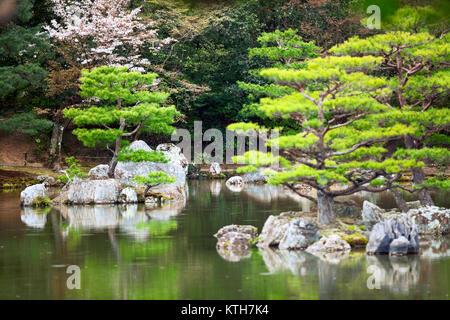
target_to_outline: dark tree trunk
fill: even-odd
[[[426,206],[432,206],[434,205],[434,201],[433,201],[429,192],[427,189],[423,189],[419,191],[419,198],[421,205]],[[420,168],[415,168],[412,170],[413,176],[413,181],[414,185],[418,185],[424,182],[425,180],[425,176],[424,171]]]
[[[403,197],[403,196],[399,190],[395,188],[394,187],[391,191],[395,200],[397,206],[402,212],[406,212],[409,210],[407,206],[406,202]]]
[[[331,224],[335,221],[334,210],[334,202],[333,197],[330,196],[326,194],[319,190],[317,192],[318,219],[319,223],[325,225]]]
[[[115,169],[117,165],[117,161],[118,155],[120,151],[121,146],[122,136],[120,136],[116,138],[115,147],[112,159],[111,160],[109,166],[108,176],[111,178],[114,178]],[[120,125],[119,130],[121,130],[123,131],[125,127],[125,119],[120,119]]]
[[[115,150],[112,158],[110,162],[109,167],[108,175],[110,178],[114,178],[114,174],[117,163],[118,154],[121,146],[121,142],[122,138],[121,137],[117,137],[119,138],[116,138]]]
[[[429,192],[427,189],[424,189],[419,192],[419,198],[421,205],[425,206],[429,206],[434,205],[434,201],[433,201]],[[413,183],[414,185],[418,185],[424,182],[425,180],[425,174],[422,168],[414,168],[413,170],[412,168]],[[410,135],[406,135],[405,140],[405,145],[407,149],[414,149],[416,148],[416,144],[412,137]]]
[[[61,170],[61,149],[64,130],[64,123],[58,116],[54,123],[52,134],[50,142],[49,157],[49,167],[53,170],[57,171]]]

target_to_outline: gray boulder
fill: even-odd
[[[36,177],[36,180],[47,185],[52,185],[56,183],[56,181],[52,176],[46,175],[41,175]]]
[[[102,179],[106,179],[110,178],[108,176],[109,166],[104,164],[100,164],[102,165],[98,165],[90,170],[88,173],[89,179],[94,180]]]
[[[47,190],[47,189],[45,183],[37,184],[28,187],[23,190],[20,195],[20,202],[22,206],[30,206],[34,205],[34,201],[39,197],[48,197]]]
[[[122,190],[119,195],[119,202],[124,203],[134,203],[138,202],[138,199],[136,191],[132,188],[131,187],[127,187]]]
[[[265,184],[268,180],[267,176],[261,173],[263,172],[259,171],[256,171],[258,172],[248,172],[243,175],[242,178],[245,184]]]
[[[409,210],[407,214],[410,219],[417,225],[418,231],[421,234],[450,234],[450,209],[442,208],[434,206],[424,206],[417,209],[413,209]]]
[[[121,189],[121,185],[118,180],[112,179],[105,179],[103,180],[83,180],[69,183],[67,191],[67,199],[69,203],[74,204],[103,204],[114,203],[118,202],[118,197]]]
[[[327,237],[323,237],[318,241],[309,246],[305,251],[313,254],[317,253],[343,251],[349,251],[351,250],[351,246],[344,240],[337,235],[331,235]]]
[[[249,225],[238,225],[232,224],[234,225],[230,225],[222,227],[215,235],[214,233],[214,237],[219,238],[220,238],[229,232],[236,232],[240,233],[247,234],[253,239],[255,239],[257,235],[257,228],[253,226]]]
[[[236,176],[229,178],[226,182],[226,186],[230,191],[235,192],[241,192],[244,188],[244,183],[242,177],[238,176]]]
[[[295,218],[290,220],[284,235],[280,241],[279,246],[280,249],[303,249],[307,247],[311,244],[319,239],[321,235],[316,222],[314,220],[305,218]]]
[[[281,240],[284,236],[288,226],[290,220],[298,214],[294,212],[285,212],[277,216],[273,215],[269,216],[266,221],[259,237],[260,239],[257,244],[258,247],[264,248],[272,246],[278,246]]]
[[[141,150],[148,151],[153,151],[153,149],[149,146],[148,145],[145,141],[141,140],[135,140],[137,141],[133,141],[129,146],[129,150],[130,149],[134,151]]]
[[[146,176],[151,172],[160,171],[164,172],[167,174],[176,178],[176,184],[186,184],[186,171],[182,166],[178,164],[176,159],[170,159],[169,163],[160,163],[144,161],[145,162],[124,162],[118,161],[115,171],[115,178],[119,180],[121,183],[136,186],[138,184],[131,179],[137,175]],[[138,140],[131,143],[129,148],[133,150],[140,150],[151,151],[151,149],[144,141]],[[175,149],[166,148],[171,150],[167,155],[171,154]],[[159,150],[165,150],[162,146]]]
[[[216,162],[212,162],[209,169],[209,172],[211,176],[217,176],[222,174],[222,170],[220,164]]]
[[[400,238],[395,239],[390,243],[389,254],[392,255],[406,255],[408,252],[409,244],[409,240],[403,236],[398,237]]]
[[[235,232],[228,232],[220,237],[216,245],[216,249],[219,250],[223,249],[233,253],[234,255],[241,256],[246,256],[251,247],[251,243],[250,242],[251,236],[247,234],[243,233]]]
[[[372,230],[373,226],[379,222],[384,220],[384,216],[385,210],[384,210],[380,208],[376,205],[366,200],[363,203],[362,215],[363,221],[365,225],[367,230],[370,231]]]
[[[243,178],[239,176],[233,176],[226,181],[226,185],[237,185],[239,186],[244,184]]]
[[[181,202],[186,200],[187,196],[187,186],[179,184],[174,183],[170,184],[161,185],[154,187],[150,189],[147,194],[147,198],[145,200],[146,203],[171,202]],[[138,188],[140,192],[146,188],[144,187]]]
[[[172,163],[179,166],[183,168],[186,175],[188,172],[188,165],[189,165],[188,161],[184,155],[181,151],[181,149],[172,143],[164,143],[166,144],[161,144],[156,147],[156,151],[164,153],[164,154],[169,160],[170,158],[169,163]]]
[[[417,253],[419,250],[419,236],[416,224],[408,218],[406,214],[399,215],[396,215],[391,218],[376,224],[373,228],[370,234],[368,243],[366,247],[366,252],[369,254],[387,254],[391,252],[391,243],[396,239],[403,237],[408,240],[408,244],[407,253]],[[392,250],[400,250],[399,247],[402,243],[401,241],[396,241]]]

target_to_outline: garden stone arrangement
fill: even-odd
[[[179,148],[172,144],[157,145],[157,150],[167,158],[167,162],[163,163],[148,161],[118,161],[113,179],[108,176],[109,165],[98,165],[90,170],[87,177],[83,178],[76,177],[66,183],[57,197],[50,199],[50,192],[44,183],[31,186],[21,192],[21,206],[39,206],[51,200],[54,205],[81,205],[149,202],[153,203],[186,201],[187,192],[186,176],[187,170],[187,161]],[[138,176],[145,176],[155,172],[162,172],[174,178],[173,183],[161,184],[154,184],[144,196],[145,186],[141,186],[134,178]],[[149,152],[154,151],[143,141],[138,140],[131,143],[129,148],[134,152],[139,151]]]
[[[364,248],[368,255],[387,254],[393,256],[399,256],[419,253],[420,249],[421,236],[438,235],[449,235],[449,219],[450,209],[441,208],[433,206],[422,206],[416,201],[406,203],[410,210],[406,213],[402,213],[395,210],[385,210],[366,200],[364,201],[359,224],[367,227],[366,231],[349,235],[348,230],[320,225],[313,219],[304,217],[305,212],[284,212],[279,215],[272,215],[267,218],[260,234],[257,233],[257,228],[249,225],[231,225],[223,227],[214,235],[217,239],[217,251],[224,258],[230,261],[237,261],[241,259],[250,257],[250,248],[255,246],[262,250],[266,248],[276,248],[280,250],[301,250],[331,262],[338,262],[354,248]],[[352,242],[355,234],[366,241]],[[231,184],[240,184],[240,180],[235,179],[227,181]]]

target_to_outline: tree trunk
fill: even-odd
[[[395,188],[394,187],[391,191],[393,195],[397,206],[402,212],[406,212],[409,210],[407,206],[406,202],[403,197],[403,196],[399,190]]]
[[[433,206],[434,202],[428,190],[427,189],[423,189],[419,191],[419,199],[422,206]],[[424,171],[420,168],[415,168],[412,170],[413,176],[413,181],[414,185],[418,185],[424,182],[425,180],[425,176]]]
[[[117,137],[119,138],[116,138],[115,150],[112,158],[110,162],[109,167],[108,175],[110,178],[114,178],[114,174],[117,163],[118,154],[121,146],[121,142],[122,138],[121,137]]]
[[[121,146],[122,136],[118,136],[116,139],[114,153],[109,165],[109,168],[108,175],[110,178],[114,178],[114,175],[115,169],[117,165],[117,161],[118,155],[120,151]],[[119,130],[121,130],[123,131],[125,127],[125,119],[120,119],[120,125]]]
[[[334,202],[333,197],[330,196],[326,194],[319,190],[317,192],[318,203],[317,201],[318,211],[318,219],[320,224],[327,225],[332,223],[335,221],[334,210],[333,212]]]
[[[61,148],[64,130],[64,125],[58,117],[55,121],[50,142],[49,159],[49,167],[53,170],[57,171],[61,170]]]
[[[427,189],[424,189],[419,192],[419,199],[422,206],[430,206],[434,205],[434,201],[433,201],[429,192]],[[424,182],[425,180],[425,174],[422,168],[413,168],[412,170],[413,182],[414,185],[418,185]],[[406,135],[405,140],[405,145],[407,149],[415,149],[416,147],[415,143],[413,139],[410,135]]]

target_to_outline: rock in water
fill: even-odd
[[[215,235],[214,233],[214,237],[219,238],[220,238],[229,232],[236,232],[240,233],[247,234],[253,239],[255,239],[257,235],[257,228],[253,226],[249,225],[238,225],[232,224],[234,225],[230,225],[222,227]]]
[[[417,209],[413,209],[409,210],[407,214],[410,219],[417,225],[418,231],[421,234],[450,234],[450,209],[442,208],[434,206],[424,206]]]
[[[384,216],[385,210],[384,210],[380,208],[376,205],[366,200],[363,203],[362,217],[366,227],[368,231],[371,231],[374,225],[379,222],[384,220]]]
[[[121,185],[118,180],[112,179],[105,179],[103,180],[86,180],[74,182],[70,182],[68,186],[67,195],[67,199],[69,203],[74,204],[103,204],[114,203],[118,202],[118,198],[121,187]]]
[[[245,255],[247,251],[251,248],[250,239],[251,239],[250,235],[242,233],[236,232],[228,232],[219,238],[216,247],[218,249],[223,248],[229,251],[235,252],[236,254],[241,253]]]
[[[244,183],[242,177],[238,176],[236,176],[229,178],[226,182],[226,186],[230,191],[235,192],[240,192],[242,191],[244,187]]]
[[[264,225],[260,235],[260,239],[257,244],[258,247],[263,247],[278,246],[285,233],[288,226],[289,221],[294,217],[296,213],[286,212],[276,216],[272,215],[268,217]]]
[[[88,175],[91,180],[107,179],[109,178],[108,176],[109,166],[104,164],[102,164],[90,169]]]
[[[188,172],[188,161],[184,155],[181,151],[181,149],[172,143],[164,143],[166,144],[161,144],[156,147],[156,151],[164,153],[167,158],[170,159],[169,162],[179,166],[183,168],[186,175]]]
[[[249,184],[265,184],[268,180],[267,176],[261,173],[263,172],[260,171],[256,171],[258,172],[248,172],[246,173],[242,176],[244,183]]]
[[[313,254],[316,253],[343,251],[349,251],[351,250],[351,246],[344,240],[337,235],[331,235],[327,237],[322,237],[320,240],[309,246],[306,250],[308,252]]]
[[[224,227],[223,227],[214,235],[218,240],[216,246],[217,252],[226,260],[235,262],[241,260],[241,259],[250,257],[251,241],[255,241],[257,234],[257,228],[253,226],[249,225],[229,225]]]
[[[222,170],[219,163],[215,162],[214,162],[212,163],[211,163],[209,171],[211,175],[212,176],[216,176],[221,175],[222,171]]]
[[[317,224],[314,220],[310,219],[302,218],[295,218],[290,220],[284,235],[279,244],[279,249],[303,249],[307,247],[314,242],[318,240],[320,236],[320,232],[318,228]]]
[[[44,182],[40,184],[38,184],[30,186],[26,188],[21,192],[20,197],[20,201],[21,205],[26,206],[30,206],[34,205],[34,201],[39,197],[48,197],[47,194],[47,190]]]
[[[238,176],[234,176],[230,178],[226,181],[226,185],[242,185],[244,184],[243,179],[242,177]]]
[[[138,200],[136,191],[132,188],[131,187],[127,187],[122,190],[119,195],[119,202],[124,203],[134,203],[138,202]]]
[[[392,255],[406,255],[408,252],[409,244],[409,240],[403,236],[398,237],[400,238],[395,239],[390,243],[389,254]]]
[[[165,146],[159,145],[160,150],[167,150],[166,156],[170,158],[168,163],[160,163],[144,161],[145,162],[123,162],[119,161],[115,170],[115,178],[124,184],[128,184],[134,186],[138,184],[131,179],[137,175],[146,176],[151,172],[161,171],[176,178],[175,184],[178,184],[184,186],[186,182],[186,175],[187,165],[186,170],[179,164],[182,154],[178,155],[179,157],[172,160],[169,155],[177,153],[179,148],[175,147]],[[151,149],[144,141],[138,140],[130,144],[130,148],[133,150],[140,150],[151,151]]]
[[[378,223],[374,226],[370,234],[368,243],[366,247],[366,252],[369,254],[387,254],[391,252],[391,243],[396,239],[403,237],[408,240],[408,244],[407,253],[417,253],[419,250],[419,238],[416,224],[408,218],[406,214],[399,215]],[[403,244],[402,240],[394,243],[392,248],[392,252],[401,252],[400,246]]]

